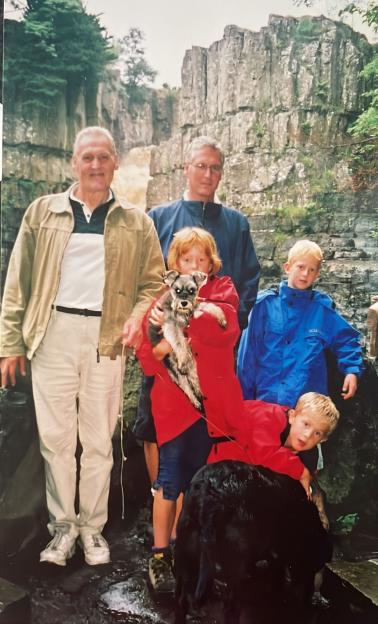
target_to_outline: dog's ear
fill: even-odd
[[[171,287],[174,282],[179,275],[179,272],[178,272],[174,270],[170,270],[170,271],[165,272],[163,276],[163,282],[170,287]]]
[[[206,273],[198,271],[196,271],[192,273],[192,277],[194,280],[198,288],[199,288],[206,283],[208,277]]]

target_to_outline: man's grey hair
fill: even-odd
[[[109,131],[105,128],[98,126],[88,126],[79,131],[75,139],[73,147],[73,154],[75,154],[79,148],[81,141],[89,135],[101,135],[108,140],[113,154],[116,155],[117,151],[113,137]]]
[[[222,150],[220,146],[215,139],[211,138],[207,136],[199,136],[191,141],[191,142],[186,150],[184,159],[185,163],[190,163],[193,159],[194,153],[205,147],[209,147],[215,150],[219,153],[220,158],[222,167],[224,163],[225,158]]]

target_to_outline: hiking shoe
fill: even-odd
[[[329,609],[331,606],[331,601],[327,598],[322,595],[319,591],[315,591],[312,596],[311,602],[312,606],[322,609]]]
[[[104,537],[99,533],[92,534],[88,534],[80,535],[79,544],[83,548],[85,561],[89,565],[96,565],[105,564],[110,562],[110,553],[108,544]]]
[[[65,529],[57,529],[53,538],[47,545],[45,549],[40,554],[40,562],[46,562],[61,566],[66,566],[66,560],[72,557],[75,551],[76,536],[73,536],[69,531],[69,526]]]
[[[156,552],[149,558],[148,565],[148,576],[152,589],[157,592],[166,593],[173,593],[175,589],[175,579],[172,570],[172,562],[170,557],[162,552]]]

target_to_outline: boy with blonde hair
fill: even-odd
[[[293,407],[302,394],[312,391],[328,395],[326,357],[327,349],[335,355],[339,369],[344,376],[342,395],[345,400],[354,396],[357,388],[357,380],[363,369],[362,356],[358,332],[336,311],[334,302],[328,295],[312,288],[319,275],[323,257],[320,247],[312,241],[300,240],[289,250],[288,259],[284,266],[287,277],[277,288],[270,288],[259,293],[256,303],[250,315],[247,329],[243,331],[238,354],[238,373],[245,399],[256,399]]]
[[[294,409],[261,401],[245,401],[243,424],[236,436],[237,440],[242,443],[249,456],[249,460],[254,464],[264,466],[272,470],[289,476],[300,481],[306,492],[310,496],[310,485],[313,475],[314,467],[310,451],[322,442],[326,441],[337,425],[339,418],[339,412],[330,398],[321,394],[313,392],[304,393],[298,400]]]

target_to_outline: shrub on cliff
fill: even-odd
[[[8,96],[19,96],[27,106],[46,108],[52,106],[57,95],[67,90],[68,98],[81,87],[95,88],[101,78],[103,69],[108,62],[114,59],[115,55],[108,39],[96,16],[87,14],[80,0],[27,0],[22,20],[18,22],[6,20],[4,32],[6,53],[4,64],[4,73],[5,87]]]

